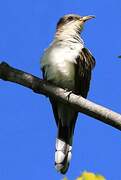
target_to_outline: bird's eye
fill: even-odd
[[[73,19],[72,15],[71,17],[70,15],[68,18],[69,21],[72,21]]]

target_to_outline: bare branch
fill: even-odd
[[[65,90],[61,88],[56,87],[43,80],[39,79],[39,78],[32,75],[23,71],[16,69],[8,65],[7,63],[3,62],[0,65],[0,79],[16,83],[26,87],[33,90],[35,92],[39,94],[44,94],[42,95],[50,96],[66,104],[72,105],[74,109],[80,112],[90,116],[116,128],[120,130],[121,130],[121,115],[106,108],[90,101],[83,98],[83,97],[76,95],[72,93],[70,94]]]

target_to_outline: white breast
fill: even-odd
[[[45,76],[46,78],[59,86],[63,87],[64,88],[68,88],[72,89],[74,88],[75,72],[76,57],[78,56],[80,50],[80,46],[76,46],[71,48],[67,46],[67,47],[58,46],[52,45],[46,50],[44,55],[42,59],[41,66],[45,71]]]

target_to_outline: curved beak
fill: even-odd
[[[84,22],[93,18],[95,18],[95,16],[91,15],[87,16],[83,16],[81,19],[83,22],[84,20]]]

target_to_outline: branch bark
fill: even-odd
[[[61,88],[53,86],[53,85],[37,77],[25,72],[14,68],[4,62],[0,63],[0,79],[7,81],[13,82],[19,84],[28,88],[32,90],[36,93],[41,94],[55,98],[55,99],[60,101],[71,106],[76,110],[79,112],[83,113],[101,121],[111,126],[120,130],[121,130],[121,115],[106,108],[90,101],[80,96],[76,95],[72,93],[71,94],[65,90]]]

